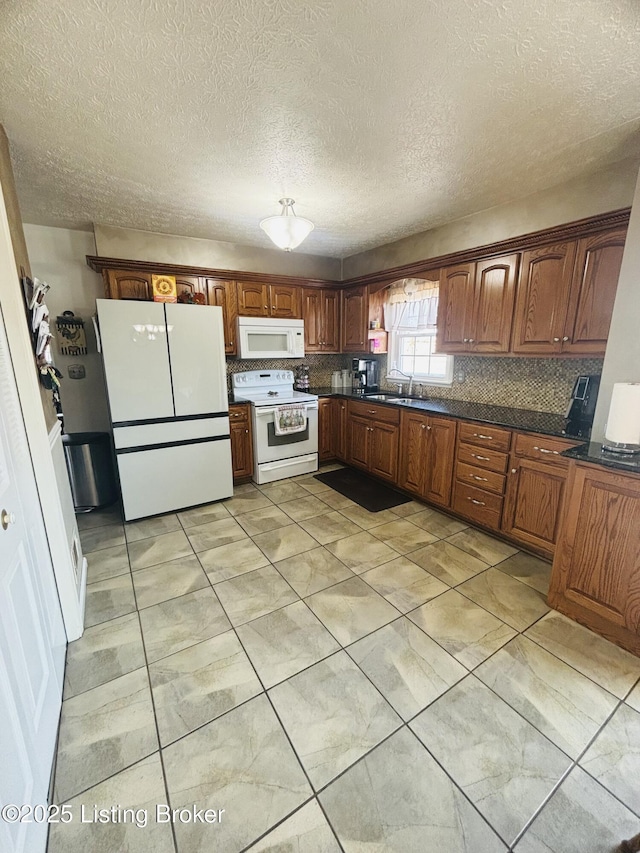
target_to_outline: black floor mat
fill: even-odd
[[[411,499],[392,488],[352,468],[345,467],[314,475],[315,479],[329,486],[341,494],[349,498],[370,512],[377,512],[409,502]]]

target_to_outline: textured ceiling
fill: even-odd
[[[79,228],[93,222],[265,246],[272,245],[258,227],[260,218],[278,212],[277,199],[292,195],[298,213],[312,219],[317,227],[299,251],[341,257],[415,233],[467,214],[552,186],[627,157],[640,155],[640,2],[631,0],[246,0],[0,0],[0,118],[11,141],[24,220]]]

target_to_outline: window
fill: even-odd
[[[390,332],[389,370],[397,369],[403,373],[413,377],[416,381],[431,384],[451,385],[453,375],[453,357],[439,354],[435,354],[436,334],[435,327],[426,330],[404,331],[394,331]]]

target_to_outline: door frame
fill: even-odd
[[[3,312],[9,348],[14,367],[14,371],[40,503],[68,642],[79,638],[83,632],[85,572],[77,584],[66,534],[64,515],[52,456],[49,432],[46,425],[32,348],[25,315],[24,303],[19,283],[20,278],[15,259],[2,187],[0,183],[0,303]]]

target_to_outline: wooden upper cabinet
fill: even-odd
[[[199,277],[189,276],[176,276],[176,286],[178,298],[181,294],[186,293],[193,296],[197,293],[203,293],[206,299],[206,287],[205,280]]]
[[[237,283],[237,294],[238,314],[242,316],[251,316],[266,317],[270,316],[268,285],[260,282],[243,281]]]
[[[300,288],[293,285],[273,285],[259,282],[243,281],[237,283],[237,292],[238,314],[242,316],[275,317],[297,319],[301,318],[300,299]]]
[[[470,348],[469,339],[471,335],[474,300],[474,285],[475,263],[461,265],[442,269],[440,274],[436,346],[438,352],[447,353],[469,352]]]
[[[225,354],[234,356],[237,352],[236,328],[237,312],[237,294],[235,282],[208,278],[205,281],[207,304],[223,308],[223,321],[225,344]]]
[[[566,242],[523,252],[517,290],[512,346],[512,352],[539,355],[561,353],[576,251],[576,242]]]
[[[367,345],[368,301],[367,287],[363,285],[342,290],[342,352],[366,353]]]
[[[293,285],[269,285],[269,296],[270,316],[282,318],[297,319],[301,319],[301,307],[300,302],[301,292],[301,288]]]
[[[340,333],[339,320],[339,291],[321,288],[303,288],[302,293],[302,315],[305,325],[305,352],[313,353],[324,352],[339,352],[339,337]]]
[[[583,238],[578,242],[566,324],[563,337],[563,351],[590,354],[604,354],[611,320],[626,237],[626,228],[621,228]]]
[[[151,280],[151,274],[109,269],[104,271],[106,297],[114,299],[143,300],[152,300],[153,296]]]
[[[519,254],[506,256],[476,263],[472,324],[470,338],[473,352],[504,353],[509,351],[515,295],[515,289]]]

